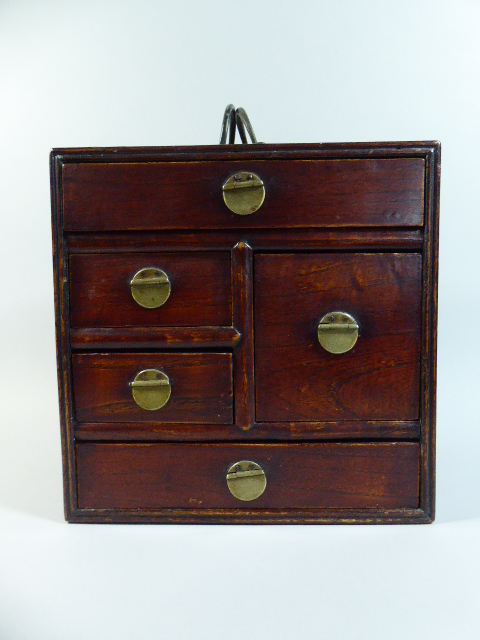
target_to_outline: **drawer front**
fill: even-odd
[[[272,254],[255,256],[255,339],[256,419],[261,422],[344,420],[415,420],[419,418],[421,301],[421,256],[416,254]],[[318,329],[319,320],[333,312],[346,312],[358,323],[358,340],[348,352],[332,354],[320,344]]]
[[[233,419],[232,382],[232,354],[199,353],[195,354],[177,353],[94,354],[76,354],[72,355],[75,416],[77,422],[103,422],[110,423],[133,422],[231,424]],[[166,404],[153,410],[138,405],[134,398],[134,392],[138,389],[137,398],[145,398],[145,389],[141,386],[143,381],[138,379],[139,387],[131,386],[138,374],[146,370],[154,370],[164,374],[168,380],[170,395]],[[147,390],[153,400],[159,388]]]
[[[288,160],[196,162],[106,163],[64,164],[62,171],[64,230],[69,231],[90,231],[184,229],[272,228],[365,226],[416,227],[423,225],[425,164],[423,158],[392,158],[387,159],[329,160]],[[255,173],[264,182],[265,198],[260,208],[252,215],[235,215],[224,204],[222,187],[227,179],[240,171]]]
[[[419,499],[419,446],[415,443],[373,444],[318,444],[276,445],[98,444],[77,444],[78,507],[85,509],[244,509],[250,512],[264,509],[417,508]],[[247,503],[230,494],[226,478],[228,470],[237,462],[244,460],[253,461],[265,472],[266,486],[261,496]]]
[[[232,321],[231,298],[231,260],[229,252],[184,252],[176,253],[74,254],[70,256],[70,307],[72,327],[166,327],[231,326]],[[130,283],[135,274],[145,268],[155,268],[162,271],[169,279],[170,293],[166,302],[155,308],[145,308],[134,299]]]

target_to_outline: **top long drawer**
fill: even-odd
[[[425,164],[422,158],[373,159],[347,160],[264,160],[184,162],[66,163],[62,169],[64,230],[69,231],[87,232],[177,229],[292,228],[301,227],[419,227],[423,225]],[[255,173],[264,182],[265,198],[261,207],[251,215],[237,215],[229,210],[223,200],[222,186],[227,179],[240,171]]]

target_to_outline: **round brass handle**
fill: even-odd
[[[318,339],[322,347],[327,351],[334,354],[341,354],[346,352],[353,348],[357,341],[358,337],[359,326],[353,317],[347,313],[343,312],[330,312],[323,317],[318,324],[317,333]]]
[[[154,411],[163,407],[169,400],[171,393],[171,386],[170,381],[167,375],[161,371],[154,369],[147,369],[139,372],[135,377],[133,381],[129,383],[133,398],[137,405],[146,410]]]
[[[131,293],[134,300],[142,307],[151,309],[160,307],[166,302],[170,295],[171,289],[170,281],[166,273],[162,269],[151,267],[140,269],[134,276],[130,283]]]
[[[229,469],[226,476],[227,485],[229,490],[233,496],[242,501],[252,501],[260,497],[265,490],[267,483],[266,476],[264,471],[259,464],[246,460],[234,463]]]
[[[250,215],[259,209],[263,204],[265,197],[265,189],[263,181],[256,174],[249,172],[241,171],[227,179],[222,188],[224,202],[229,209],[234,213],[238,215]]]

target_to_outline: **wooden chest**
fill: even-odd
[[[56,149],[51,152],[51,171],[58,365],[66,518],[74,522],[290,523],[423,523],[434,519],[435,383],[440,144],[420,143],[245,145],[161,148]]]

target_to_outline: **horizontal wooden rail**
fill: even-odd
[[[233,327],[201,327],[197,328],[185,327],[162,327],[148,328],[142,327],[134,328],[76,328],[70,330],[70,342],[73,350],[91,350],[120,348],[125,349],[137,349],[146,348],[150,349],[199,348],[235,348],[241,337],[240,333]]]

